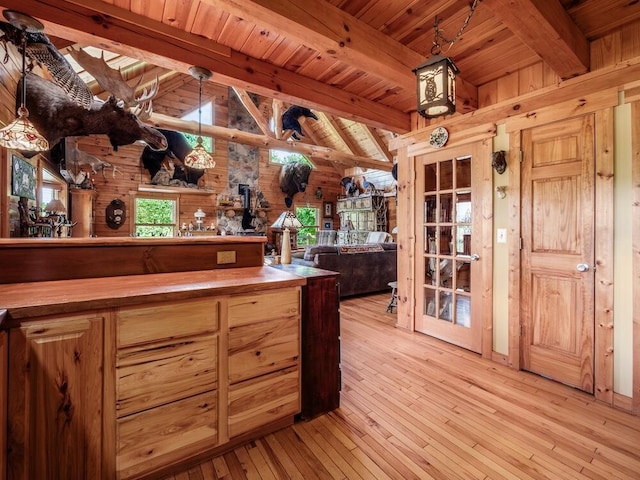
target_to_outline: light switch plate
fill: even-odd
[[[506,243],[507,241],[507,230],[504,228],[498,228],[497,231],[497,235],[496,239],[497,243]]]

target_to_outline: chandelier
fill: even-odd
[[[192,151],[184,159],[185,165],[189,167],[202,170],[215,167],[216,163],[212,156],[207,152],[202,143],[203,141],[201,134],[201,117],[202,95],[202,81],[210,78],[213,73],[204,67],[192,66],[189,71],[193,77],[199,80],[199,95],[198,118],[198,133],[197,144]]]

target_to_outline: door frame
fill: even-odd
[[[617,91],[609,90],[606,95],[582,97],[584,109],[575,110],[575,100],[544,108],[535,115],[515,117],[506,121],[506,130],[509,135],[509,159],[520,159],[509,163],[510,208],[508,229],[509,271],[509,300],[508,305],[509,341],[508,364],[515,369],[520,369],[520,327],[521,257],[520,253],[521,235],[521,198],[522,190],[521,179],[521,132],[526,129],[590,113],[595,113],[595,150],[594,209],[596,213],[594,222],[595,286],[594,311],[594,397],[612,406],[614,401],[613,386],[613,270],[614,172],[614,107],[618,105]]]

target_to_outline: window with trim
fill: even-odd
[[[213,125],[213,102],[209,102],[201,106],[202,113],[201,120],[201,125]],[[199,113],[197,108],[181,117],[181,120],[198,122]],[[214,147],[213,138],[202,135],[204,149],[211,153],[212,153]],[[198,135],[184,132],[182,132],[191,147],[196,147]]]
[[[270,149],[270,163],[283,164],[299,161],[307,164],[313,168],[315,168],[315,166],[306,156],[299,153],[276,149]]]
[[[312,245],[316,243],[316,232],[318,228],[319,210],[318,208],[310,207],[297,207],[295,212],[298,219],[299,219],[303,226],[302,228],[298,229],[297,236],[297,246],[301,246]]]
[[[178,229],[178,197],[169,195],[151,197],[143,196],[136,196],[134,203],[134,218],[135,226],[134,233],[136,237],[174,237]]]

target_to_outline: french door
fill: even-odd
[[[483,261],[492,261],[480,258],[481,222],[481,199],[474,196],[474,188],[478,191],[481,174],[480,162],[475,157],[473,146],[465,146],[431,153],[416,157],[416,203],[416,330],[479,353],[482,348],[482,325],[480,295],[481,266]]]

